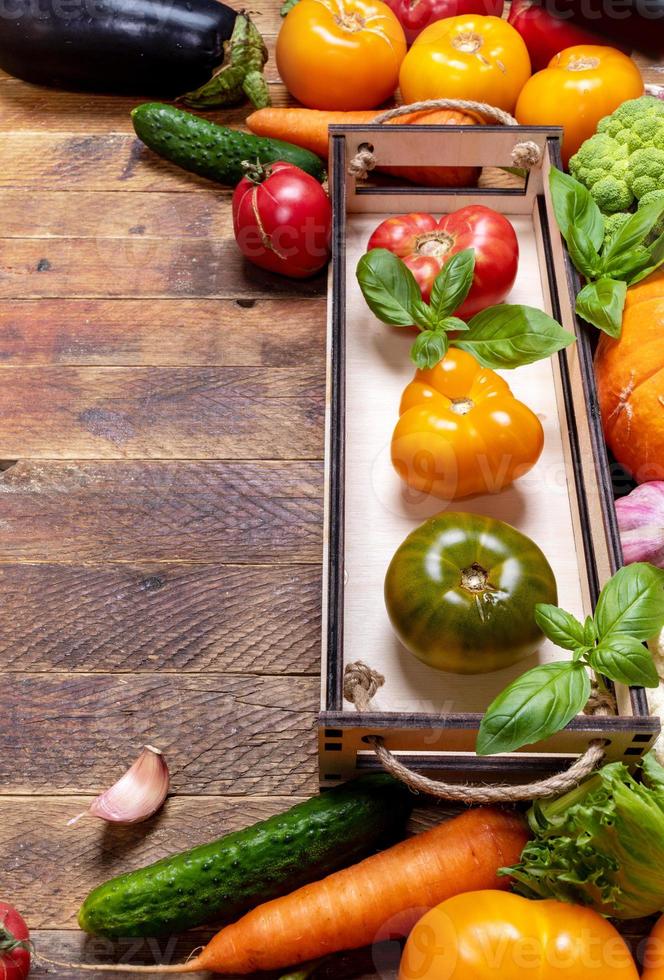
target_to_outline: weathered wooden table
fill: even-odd
[[[4,692],[0,705],[0,895],[23,910],[41,952],[60,959],[101,959],[114,955],[109,943],[84,940],[76,927],[76,910],[89,889],[103,879],[253,822],[315,792],[322,520],[325,276],[300,285],[279,279],[243,263],[232,239],[229,192],[158,161],[134,139],[128,112],[138,100],[52,92],[0,76],[0,668]],[[157,818],[136,828],[113,828],[91,818],[69,828],[66,822],[121,773],[147,741],[163,750],[170,766],[174,796]],[[128,962],[150,961],[159,952],[174,959],[199,942],[184,936],[178,945],[121,946]],[[255,19],[274,48],[279,4],[265,0]],[[276,105],[288,99],[271,60],[268,71]],[[369,957],[362,957],[352,976],[377,976]],[[649,80],[663,79],[662,66],[643,69]],[[238,123],[246,109],[213,117]]]

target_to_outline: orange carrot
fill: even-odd
[[[217,933],[198,955],[183,964],[160,966],[58,964],[84,969],[112,972],[185,973],[207,971],[223,974],[247,975],[257,971],[291,967],[339,951],[358,948],[383,939],[407,935],[419,918],[443,901],[462,892],[506,888],[509,880],[496,874],[500,867],[517,863],[529,835],[520,817],[494,808],[477,808],[406,840],[355,865],[260,906]]]
[[[257,135],[280,139],[308,149],[324,158],[328,157],[328,127],[333,124],[348,125],[372,123],[378,114],[375,110],[349,111],[326,111],[301,108],[266,108],[255,111],[247,118],[246,123],[251,132]],[[429,186],[471,186],[476,182],[479,171],[466,167],[396,167],[378,169]],[[452,110],[424,110],[394,118],[388,124],[471,125],[480,124],[484,121],[476,114]]]

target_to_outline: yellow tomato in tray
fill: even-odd
[[[583,142],[595,133],[599,120],[612,113],[624,101],[640,97],[645,91],[640,71],[632,59],[617,49],[595,45],[577,45],[564,50],[553,57],[547,68],[532,76],[525,85],[519,97],[515,113],[518,122],[523,125],[560,125],[564,130],[562,153],[564,167]]]
[[[291,94],[308,108],[334,110],[354,110],[375,108],[392,96],[398,84],[399,69],[406,53],[406,41],[404,31],[392,10],[380,0],[299,0],[286,17],[277,40],[276,59],[280,75]]]
[[[507,383],[495,372],[483,367],[469,354],[452,348],[434,368],[418,371],[403,393],[399,419],[392,438],[391,456],[394,467],[407,485],[419,492],[449,500],[462,498],[474,494],[496,493],[530,470],[536,463],[542,451],[544,440],[542,425],[532,410],[514,397]]]
[[[485,102],[512,113],[520,92],[531,73],[530,59],[524,40],[508,22],[494,16],[466,15],[448,18],[433,23],[418,36],[403,62],[400,74],[400,86],[403,99],[406,103],[439,98],[463,99]]]

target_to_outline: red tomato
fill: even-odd
[[[0,901],[0,977],[4,980],[25,980],[29,972],[31,959],[30,950],[29,933],[26,923],[17,911],[11,905]]]
[[[325,266],[330,256],[331,221],[332,216],[329,198],[317,180],[299,168],[280,161],[269,165],[252,167],[249,175],[243,178],[235,189],[232,204],[235,237],[242,253],[258,266],[294,278],[304,278],[312,275]]]
[[[530,55],[533,73],[537,72],[547,67],[551,59],[560,52],[569,47],[584,44],[602,45],[611,43],[587,31],[566,19],[561,19],[552,15],[534,0],[512,0],[508,21],[522,37]]]
[[[385,220],[376,229],[368,242],[368,249],[385,248],[399,256],[413,273],[420,287],[423,299],[428,300],[433,282],[448,258],[458,252],[471,247],[475,252],[475,270],[473,283],[466,299],[455,314],[465,320],[484,309],[503,301],[513,286],[517,273],[519,252],[516,234],[509,220],[499,213],[481,205],[470,205],[437,220],[432,214],[416,213],[397,216]]]
[[[502,16],[504,4],[503,0],[386,0],[403,27],[408,43],[412,43],[422,30],[435,21],[450,17],[469,14]]]

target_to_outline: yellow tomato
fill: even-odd
[[[373,109],[392,96],[398,84],[399,69],[406,52],[406,41],[403,29],[393,11],[380,0],[300,0],[286,17],[277,40],[276,59],[279,72],[288,90],[304,105],[314,109],[343,110]]]
[[[403,62],[400,74],[400,86],[403,99],[407,103],[430,99],[445,98],[474,100],[491,104],[509,112],[513,111],[519,94],[531,73],[529,54],[522,38],[510,24],[498,17],[477,15],[463,15],[436,21],[419,34]]]
[[[609,47],[592,45],[578,45],[566,49],[554,56],[547,68],[534,75],[525,85],[519,97],[515,114],[521,125],[558,125],[564,128],[562,151],[564,166],[584,141],[594,134],[600,119],[610,114],[624,101],[640,97],[645,91],[640,71],[632,59],[618,50]]]
[[[494,890],[468,892],[447,900],[420,919],[409,936],[400,966],[399,980],[548,980],[638,980],[638,972],[625,941],[608,921],[592,909],[550,900],[537,901]]]

